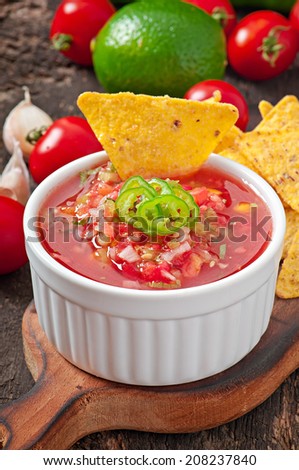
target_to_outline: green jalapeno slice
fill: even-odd
[[[129,223],[132,218],[136,217],[138,205],[149,200],[153,199],[152,192],[145,187],[141,186],[133,188],[121,192],[115,202],[115,207],[119,217],[125,221]]]
[[[177,231],[187,223],[190,212],[188,205],[180,198],[174,195],[161,195],[163,196],[158,196],[151,200],[145,201],[138,206],[137,211],[137,216],[146,220],[150,231],[150,233],[156,233],[159,235],[165,235],[173,233]],[[157,209],[163,212],[157,215]]]
[[[121,194],[127,190],[141,187],[145,188],[152,194],[152,198],[156,196],[156,192],[152,186],[145,180],[140,176],[132,176],[125,182],[120,191],[120,195]]]
[[[165,180],[158,178],[153,178],[147,183],[154,188],[158,196],[159,195],[173,194],[172,188],[170,186]]]
[[[190,211],[189,217],[193,220],[197,219],[199,216],[200,210],[193,197],[190,193],[184,190],[179,184],[172,186],[173,193],[178,197],[184,201],[188,206]]]

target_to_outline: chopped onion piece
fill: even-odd
[[[165,252],[160,255],[160,258],[170,263],[175,257],[180,256],[185,253],[191,250],[191,247],[188,241],[185,241],[176,248],[169,251]]]
[[[162,273],[163,277],[172,281],[176,281],[176,277],[169,272],[165,270],[161,270],[161,275]]]
[[[121,251],[118,255],[121,259],[130,263],[136,262],[136,261],[140,260],[140,257],[133,247],[130,245],[129,245]]]

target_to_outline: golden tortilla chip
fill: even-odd
[[[242,148],[242,142],[244,134],[242,131],[235,126],[233,126],[227,133],[223,138],[216,148],[215,152],[238,163],[242,164],[256,172],[257,172],[255,165],[248,159]]]
[[[255,171],[256,171],[255,168],[248,159],[246,155],[240,149],[239,145],[236,143],[231,146],[230,147],[219,152],[218,153],[223,156],[243,165]]]
[[[268,129],[273,126],[278,129],[288,130],[289,129],[294,129],[295,124],[298,120],[298,111],[299,103],[297,97],[292,95],[287,95],[278,102],[278,103],[269,110],[258,126],[254,130],[256,131]]]
[[[279,297],[284,298],[294,298],[299,296],[299,265],[298,261],[299,257],[299,229],[295,235],[292,242],[288,252],[287,256],[283,262],[281,270],[279,274],[276,289],[276,293]]]
[[[261,100],[258,106],[260,113],[263,119],[273,108],[273,105],[269,102],[265,100]]]
[[[296,233],[299,229],[299,212],[297,212],[290,208],[286,208],[285,210],[286,218],[286,231],[284,239],[284,246],[282,256],[283,260],[287,255],[293,239]]]
[[[209,156],[223,136],[232,126],[238,118],[238,111],[233,105],[211,101],[202,102],[168,97],[154,97],[147,95],[137,95],[127,92],[112,94],[86,92],[79,96],[78,105],[123,180],[135,174],[148,178],[153,176],[166,177],[172,177],[195,172]]]
[[[228,148],[233,146],[237,138],[239,138],[243,133],[237,126],[233,125],[230,130],[226,133],[220,141],[215,149],[215,153],[218,153]]]
[[[280,196],[282,201],[297,211],[299,211],[299,140],[298,136],[299,122],[299,103],[296,97],[292,96],[287,96],[280,101],[265,117],[257,127],[252,131],[244,134],[240,140],[240,150],[261,175],[268,181]]]
[[[221,102],[222,96],[222,95],[220,91],[221,90],[215,90],[213,93],[212,97],[208,98],[205,100],[203,101],[208,102]]]

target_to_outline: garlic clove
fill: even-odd
[[[16,200],[25,205],[30,195],[30,184],[29,173],[26,165],[23,158],[22,152],[20,148],[20,144],[15,140],[13,153],[11,157],[0,176],[0,194],[11,198]]]
[[[14,140],[19,141],[21,150],[23,153],[25,160],[28,161],[29,156],[34,146],[34,138],[30,140],[30,136],[35,135],[34,131],[40,132],[39,137],[53,122],[50,116],[38,107],[32,104],[28,87],[23,87],[24,91],[24,99],[14,108],[10,112],[5,121],[3,129],[3,140],[6,148],[11,155],[13,152],[14,144]],[[29,134],[29,140],[26,139]]]
[[[17,197],[14,191],[10,190],[12,189],[4,188],[0,187],[0,196],[3,196],[7,197],[11,199],[17,200]]]

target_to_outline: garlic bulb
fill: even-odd
[[[16,200],[25,205],[29,197],[30,193],[30,188],[29,173],[26,165],[24,161],[21,149],[19,143],[15,140],[13,154],[7,164],[3,171],[2,175],[0,175],[0,195],[6,196]]]
[[[16,140],[20,143],[20,147],[26,161],[27,160],[33,148],[34,144],[46,129],[51,125],[53,121],[50,116],[41,109],[32,104],[28,87],[23,87],[24,91],[24,99],[14,108],[10,112],[5,121],[3,129],[3,140],[6,148],[11,155],[13,152],[14,144],[14,140]]]

